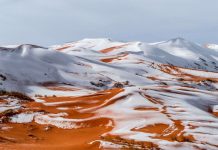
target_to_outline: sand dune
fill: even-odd
[[[164,149],[168,150],[181,149],[218,149],[218,64],[218,54],[213,46],[202,46],[178,37],[170,40],[156,43],[128,42],[118,42],[107,39],[86,39],[61,45],[57,45],[47,48],[31,45],[26,45],[10,47],[0,47],[0,149],[46,149],[50,150],[57,149]]]

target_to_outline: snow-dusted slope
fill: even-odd
[[[216,51],[217,53],[218,51],[218,45],[216,44],[206,44],[205,47]]]
[[[3,81],[2,83],[2,87],[7,90],[20,90],[25,87],[25,85],[37,84],[45,82],[64,82],[64,78],[61,76],[60,71],[65,69],[64,66],[66,66],[66,67],[71,64],[74,63],[74,58],[70,57],[65,54],[49,49],[37,46],[31,45],[22,45],[14,48],[0,48],[0,70],[1,74],[7,78],[4,83]]]
[[[212,71],[216,71],[218,66],[218,56],[217,52],[211,49],[205,48],[195,43],[186,40],[182,38],[176,38],[171,40],[154,43],[131,42],[123,43],[119,42],[115,42],[105,39],[86,39],[81,41],[70,43],[60,46],[53,47],[64,52],[70,54],[76,55],[76,53],[81,52],[78,54],[86,53],[87,56],[94,55],[99,56],[100,55],[104,56],[103,54],[115,55],[125,53],[129,53],[139,57],[143,57],[143,59],[157,62],[167,64],[172,64],[176,66],[184,67],[189,68],[193,68]]]
[[[218,131],[218,120],[217,116],[218,112],[218,53],[217,51],[186,40],[181,38],[176,38],[171,40],[154,43],[132,42],[117,42],[106,39],[86,39],[75,42],[52,46],[48,48],[32,45],[10,46],[0,47],[0,89],[10,91],[19,91],[30,96],[36,101],[24,105],[15,97],[2,95],[0,98],[5,100],[0,103],[0,113],[12,109],[19,111],[10,116],[9,122],[46,124],[65,129],[78,129],[82,130],[91,126],[96,127],[101,127],[106,130],[97,141],[88,141],[91,143],[100,143],[101,148],[118,148],[122,147],[126,148],[151,149],[173,149],[177,148],[186,149],[217,149]],[[92,127],[88,132],[95,134]],[[4,134],[8,136],[8,132],[5,131]]]

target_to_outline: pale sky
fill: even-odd
[[[0,0],[0,44],[13,44],[30,43],[45,46],[63,43],[76,40],[80,40],[84,38],[110,38],[114,40],[131,41],[136,41],[153,42],[171,39],[177,37],[182,37],[192,41],[204,44],[205,43],[218,43],[218,0]]]

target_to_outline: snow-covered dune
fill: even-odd
[[[211,49],[213,49],[217,51],[218,49],[218,44],[206,44],[205,47]]]
[[[21,143],[20,147],[25,149],[25,142],[33,144],[31,140],[23,142],[22,136],[25,132],[13,131],[19,128],[19,124],[25,123],[23,130],[29,131],[29,125],[41,128],[47,125],[52,127],[51,133],[47,134],[41,131],[31,131],[38,139],[43,138],[52,144],[67,145],[69,149],[75,148],[66,141],[56,138],[58,133],[74,139],[76,142],[75,136],[79,136],[75,130],[86,132],[91,135],[96,135],[95,139],[88,139],[88,135],[80,139],[86,146],[90,144],[101,148],[152,149],[217,149],[218,131],[218,53],[214,45],[203,46],[181,38],[177,38],[156,43],[132,42],[119,42],[108,39],[86,39],[72,42],[61,45],[55,45],[48,48],[29,44],[0,47],[0,90],[5,92],[0,92],[0,121],[3,127],[8,129],[1,132],[0,141],[4,137],[4,141],[11,142],[7,139],[15,139],[15,143]],[[61,143],[52,143],[48,138],[53,138]],[[20,92],[30,97],[26,97],[13,92]],[[39,139],[35,144],[44,144]]]

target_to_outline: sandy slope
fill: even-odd
[[[155,43],[129,42],[117,42],[107,39],[86,39],[75,42],[52,46],[48,48],[32,45],[0,47],[0,89],[8,92],[0,92],[0,148],[13,149],[106,149],[129,149],[133,148],[140,149],[217,149],[218,131],[218,52],[210,46],[206,47],[180,38],[176,38],[171,40]],[[14,93],[8,91],[17,91],[29,96],[30,98]]]

